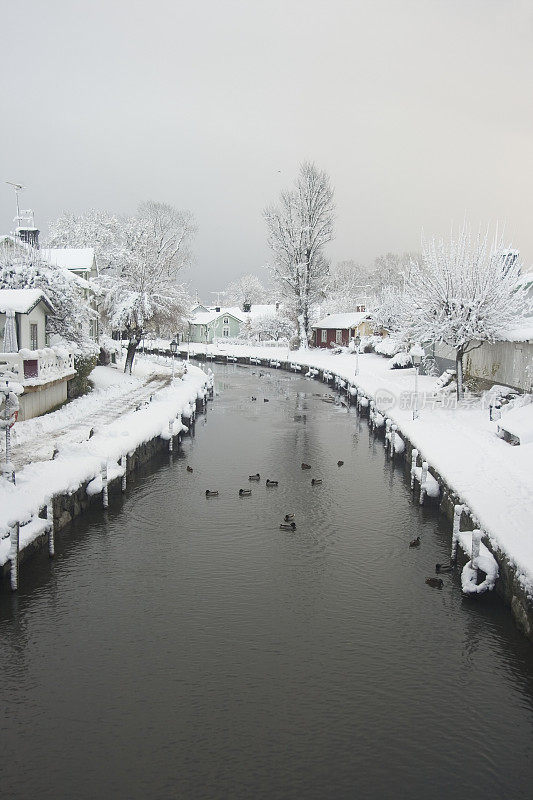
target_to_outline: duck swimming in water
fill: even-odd
[[[280,530],[295,531],[296,529],[296,525],[294,521],[293,522],[285,523],[281,523],[280,526]]]
[[[289,522],[294,520],[295,516],[295,514],[293,513],[289,513],[285,515],[284,520],[285,522]]]
[[[303,462],[302,461],[301,468],[302,470],[306,470],[311,469],[311,466]]]
[[[313,478],[311,482],[312,485],[321,485],[322,483],[322,479],[319,479]]]
[[[186,468],[187,472],[191,473],[193,472],[193,468],[188,465],[187,466]]]
[[[259,481],[260,479],[260,474],[258,473],[254,475],[250,475],[249,478],[250,481]]]
[[[208,490],[208,488],[205,492],[205,496],[208,497],[214,497],[219,495],[219,494],[218,490]]]
[[[429,577],[425,579],[425,583],[434,588],[442,589],[444,584],[443,580],[439,578]]]
[[[276,487],[278,486],[278,482],[277,480],[273,480],[267,479],[266,482],[266,486],[269,487]]]
[[[242,496],[249,496],[252,494],[252,490],[250,489],[240,489],[239,491],[239,495]]]
[[[409,543],[409,547],[413,548],[418,547],[419,547],[421,543],[420,536],[417,536],[416,538]]]
[[[340,460],[337,463],[337,465],[339,468],[343,466],[344,465],[344,461]]]

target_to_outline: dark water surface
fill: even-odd
[[[244,368],[217,368],[217,397],[179,453],[145,469],[123,499],[114,498],[106,519],[101,512],[80,520],[60,536],[54,563],[42,556],[23,566],[19,595],[11,596],[5,581],[0,590],[0,645],[1,705],[0,793],[5,798],[485,798],[532,797],[533,651],[497,598],[466,600],[461,596],[458,576],[446,576],[443,591],[428,588],[423,581],[449,554],[450,526],[430,509],[415,506],[402,472],[386,462],[381,440],[374,440],[355,412],[329,405],[316,396],[329,391],[317,382],[273,372],[261,378]],[[279,523],[287,510],[296,513],[297,532],[280,532]],[[250,498],[237,497],[255,471],[262,475]],[[420,550],[409,549],[408,542],[419,534],[423,541]],[[266,489],[265,478],[279,479],[279,489]],[[205,488],[219,489],[219,498],[205,499]],[[312,476],[323,478],[323,486],[311,487]],[[302,460],[312,465],[312,471],[301,471]]]

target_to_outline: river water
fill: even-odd
[[[44,554],[22,567],[20,592],[10,595],[6,580],[0,588],[0,670],[2,685],[0,788],[5,798],[255,798],[530,798],[532,789],[533,648],[515,629],[509,614],[497,598],[463,599],[458,575],[446,575],[442,591],[424,584],[437,561],[448,561],[451,526],[431,509],[416,506],[401,468],[391,469],[380,440],[373,437],[354,411],[322,401],[329,388],[300,376],[228,366],[216,368],[216,399],[178,453],[151,463],[131,482],[124,498],[113,498],[110,511],[84,516],[58,537],[56,560],[49,562]],[[295,513],[297,531],[283,532],[278,527],[285,512]],[[238,489],[252,486],[252,497],[239,498]],[[248,474],[260,472],[262,482],[248,484]],[[423,542],[418,550],[407,545],[418,534]],[[219,489],[219,498],[205,498],[206,489]],[[266,488],[266,477],[280,481],[278,488]],[[311,486],[311,477],[323,478],[320,486]]]

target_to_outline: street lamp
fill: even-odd
[[[172,380],[174,380],[175,372],[175,358],[178,348],[178,344],[175,338],[171,341],[170,345],[170,349],[172,354]]]
[[[5,432],[5,464],[2,470],[4,478],[14,484],[15,482],[15,472],[10,459],[11,453],[11,440],[10,433],[11,427],[15,421],[16,417],[15,413],[18,409],[18,401],[15,394],[11,390],[9,386],[9,382],[6,378],[4,385],[0,388],[4,396],[4,419],[0,421],[0,429],[4,428]]]
[[[356,348],[355,353],[356,351],[356,361],[355,376],[357,376],[359,372],[359,349],[361,341],[361,338],[359,334],[357,334],[354,339],[354,343]]]
[[[418,412],[418,376],[420,365],[425,354],[423,349],[419,343],[415,343],[411,348],[409,352],[415,371],[415,391],[413,413],[413,420],[417,419],[419,415]]]

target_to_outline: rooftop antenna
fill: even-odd
[[[217,295],[217,301],[216,305],[220,307],[220,296],[225,294],[225,291],[219,290],[215,291],[213,291],[209,293]]]
[[[13,220],[17,223],[17,227],[19,226],[21,219],[20,212],[19,195],[20,191],[24,190],[28,188],[21,184],[9,181],[5,181],[5,183],[13,187],[15,192],[16,197],[17,217]]]

